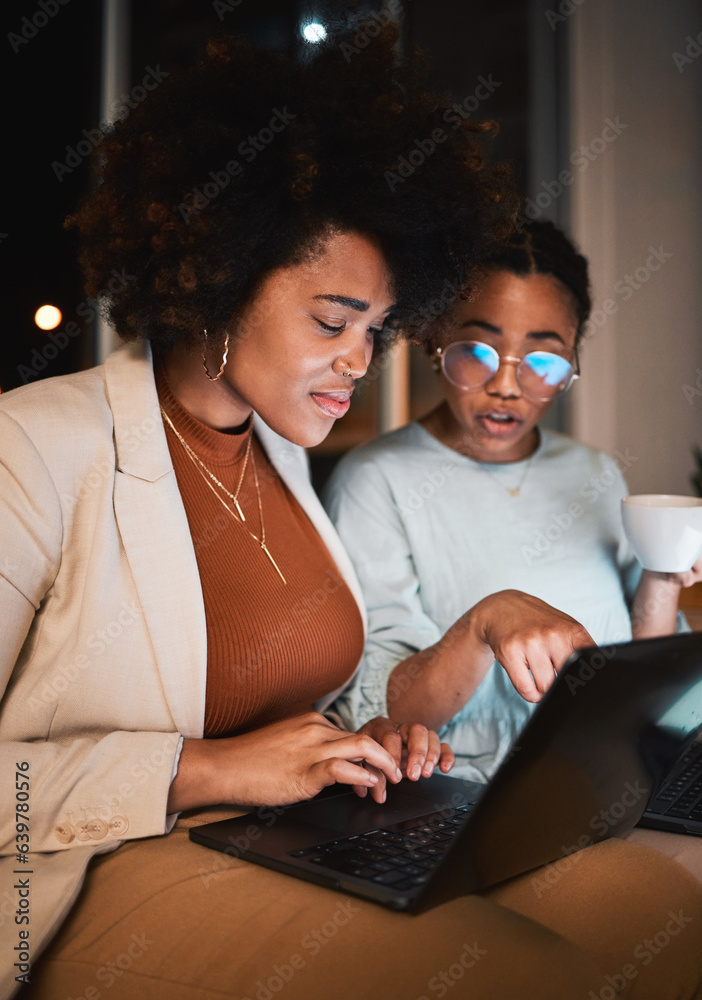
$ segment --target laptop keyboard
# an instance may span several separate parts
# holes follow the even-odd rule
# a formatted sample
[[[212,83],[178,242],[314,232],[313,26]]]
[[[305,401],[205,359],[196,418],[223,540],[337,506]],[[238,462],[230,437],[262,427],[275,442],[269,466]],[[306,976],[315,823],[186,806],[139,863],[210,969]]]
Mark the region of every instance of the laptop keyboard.
[[[451,809],[451,815],[433,814],[372,831],[324,843],[309,848],[289,852],[290,856],[342,873],[365,879],[403,891],[420,886],[427,882],[433,869],[438,865],[464,821],[471,806],[467,805]]]
[[[702,743],[696,741],[688,750],[681,760],[682,770],[674,779],[662,786],[649,806],[649,810],[664,815],[702,823]]]

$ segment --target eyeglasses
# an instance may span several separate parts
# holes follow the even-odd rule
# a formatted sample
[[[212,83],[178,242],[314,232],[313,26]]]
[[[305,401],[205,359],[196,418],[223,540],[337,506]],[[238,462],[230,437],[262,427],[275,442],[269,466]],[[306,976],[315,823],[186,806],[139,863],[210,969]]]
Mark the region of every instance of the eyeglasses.
[[[494,377],[503,362],[515,363],[517,383],[524,395],[534,401],[549,401],[559,394],[566,391],[580,375],[576,348],[573,352],[574,365],[560,355],[542,351],[529,352],[522,358],[501,355],[491,346],[480,341],[453,342],[445,348],[438,347],[434,353],[440,360],[442,370],[447,380],[457,387],[469,391],[478,391]]]

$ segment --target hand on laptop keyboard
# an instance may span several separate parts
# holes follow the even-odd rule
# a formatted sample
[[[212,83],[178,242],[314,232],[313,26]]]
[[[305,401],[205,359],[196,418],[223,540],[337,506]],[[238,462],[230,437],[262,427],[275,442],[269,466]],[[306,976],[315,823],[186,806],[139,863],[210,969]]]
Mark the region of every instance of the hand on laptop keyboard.
[[[455,757],[449,746],[441,742],[436,732],[419,723],[403,723],[396,725],[391,719],[384,717],[375,717],[359,729],[359,733],[369,735],[390,753],[403,775],[411,780],[417,780],[421,777],[429,777],[438,764],[442,773],[449,773],[455,762]],[[365,786],[354,786],[354,790],[363,798],[367,793]]]

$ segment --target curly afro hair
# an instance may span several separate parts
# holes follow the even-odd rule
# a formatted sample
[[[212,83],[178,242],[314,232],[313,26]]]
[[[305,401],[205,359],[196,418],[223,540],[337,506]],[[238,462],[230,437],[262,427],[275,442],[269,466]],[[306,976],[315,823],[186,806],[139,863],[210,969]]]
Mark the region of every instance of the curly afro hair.
[[[190,69],[169,75],[128,117],[114,124],[94,161],[97,184],[65,225],[78,227],[81,238],[80,259],[89,296],[107,287],[113,269],[131,278],[105,300],[105,312],[123,340],[147,338],[164,351],[179,343],[201,343],[204,328],[219,336],[272,270],[300,262],[323,249],[325,237],[336,231],[374,235],[385,254],[398,306],[379,339],[381,348],[395,328],[423,340],[425,303],[438,300],[448,281],[460,287],[484,257],[510,234],[517,205],[508,167],[488,163],[487,148],[496,127],[490,123],[446,126],[446,105],[426,89],[421,58],[401,63],[393,52],[398,33],[391,24],[350,60],[338,37],[328,42],[314,60],[304,65],[289,56],[257,49],[242,38],[223,36],[212,41]]]
[[[519,231],[514,233],[507,244],[493,252],[485,261],[486,270],[503,270],[519,276],[534,274],[549,275],[557,279],[572,295],[578,324],[576,336],[576,347],[582,338],[591,309],[591,295],[587,260],[576,248],[564,233],[549,221],[532,221],[520,227]]]

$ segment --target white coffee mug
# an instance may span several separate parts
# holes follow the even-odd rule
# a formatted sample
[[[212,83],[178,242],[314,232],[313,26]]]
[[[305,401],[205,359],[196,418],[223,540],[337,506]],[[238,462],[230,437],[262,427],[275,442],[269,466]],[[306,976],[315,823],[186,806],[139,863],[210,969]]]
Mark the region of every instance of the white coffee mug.
[[[622,519],[625,531],[635,553],[645,569],[660,572],[684,572],[690,569],[702,551],[702,498],[677,495],[655,494],[629,496],[622,499]]]

